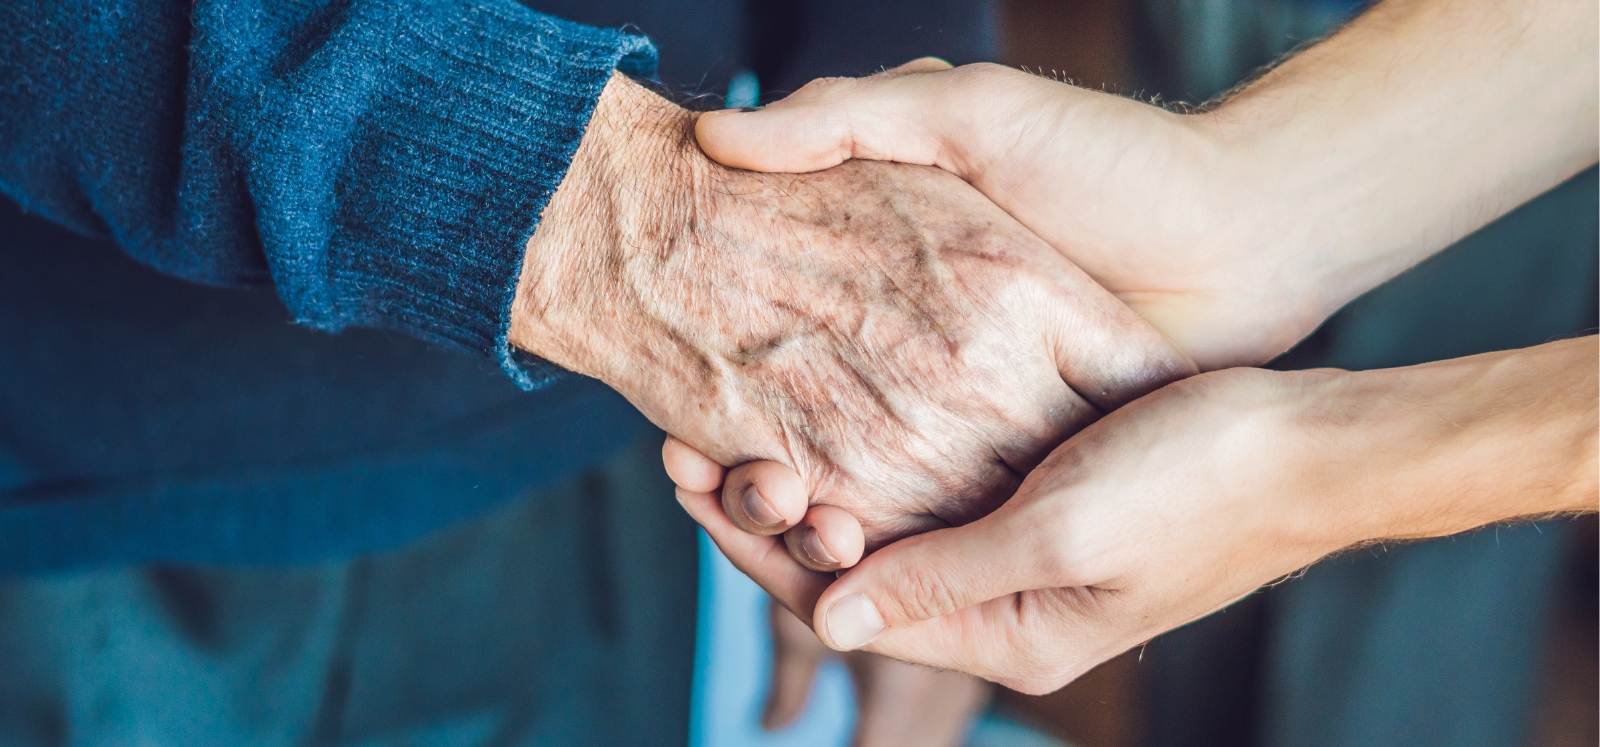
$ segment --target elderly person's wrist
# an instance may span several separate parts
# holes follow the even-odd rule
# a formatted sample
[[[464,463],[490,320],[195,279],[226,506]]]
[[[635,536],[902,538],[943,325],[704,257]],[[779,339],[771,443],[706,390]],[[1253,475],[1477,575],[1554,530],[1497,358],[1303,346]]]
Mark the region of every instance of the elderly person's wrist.
[[[512,312],[509,342],[567,369],[611,382],[638,359],[639,352],[625,348],[639,336],[615,327],[629,324],[606,302],[627,297],[625,269],[631,252],[659,249],[690,212],[698,165],[705,163],[692,139],[693,114],[618,74],[607,85],[564,180],[541,217],[537,232],[530,238]]]

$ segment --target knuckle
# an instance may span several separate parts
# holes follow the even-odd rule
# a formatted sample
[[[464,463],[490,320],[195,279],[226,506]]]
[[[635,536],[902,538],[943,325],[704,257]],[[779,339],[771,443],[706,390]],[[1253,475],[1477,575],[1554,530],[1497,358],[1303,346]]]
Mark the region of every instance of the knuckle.
[[[1032,695],[1044,695],[1066,686],[1092,669],[1107,657],[1094,653],[1103,649],[1091,645],[1086,647],[1081,625],[1069,624],[1066,619],[1053,614],[1027,614],[1027,620],[1009,629],[1004,648],[1007,654],[999,659],[996,680],[1007,687]]]
[[[999,79],[1015,74],[1015,70],[1004,65],[987,62],[979,62],[965,65],[955,68],[949,72],[957,84],[980,86],[993,84]]]
[[[1054,691],[1034,676],[1028,675],[1026,676],[1013,676],[1000,678],[999,682],[1002,686],[1029,696],[1041,696]]]
[[[977,62],[959,67],[963,74],[978,77],[991,77],[999,75],[1008,75],[1015,72],[1013,68],[1001,64],[990,62]]]
[[[922,564],[902,569],[897,587],[897,595],[889,602],[898,616],[906,620],[921,620],[939,616],[956,609],[956,598],[947,581],[936,572]]]
[[[842,77],[825,77],[812,80],[803,85],[793,96],[798,100],[825,99],[845,94],[853,89],[857,79]]]
[[[1042,547],[1036,549],[1035,554],[1041,564],[1044,576],[1058,587],[1077,587],[1091,584],[1085,556],[1086,542],[1079,538],[1069,525],[1056,527],[1057,531],[1048,532],[1041,539]]]

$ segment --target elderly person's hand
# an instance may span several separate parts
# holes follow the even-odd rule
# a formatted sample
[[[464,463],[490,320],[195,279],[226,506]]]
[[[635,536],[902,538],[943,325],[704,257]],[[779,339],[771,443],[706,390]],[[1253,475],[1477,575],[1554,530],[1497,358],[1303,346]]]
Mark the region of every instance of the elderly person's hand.
[[[776,539],[742,533],[725,519],[713,494],[679,491],[679,499],[736,565],[802,615],[814,609],[813,628],[833,649],[870,651],[911,662],[971,673],[1031,694],[1051,691],[1113,656],[1164,631],[1200,618],[1334,551],[1370,540],[1440,536],[1512,518],[1595,510],[1597,428],[1595,371],[1600,362],[1595,337],[1393,370],[1277,372],[1241,368],[1201,374],[1125,406],[1073,437],[1031,474],[1013,499],[992,514],[969,524],[902,540],[871,555],[838,578],[801,569]]]
[[[620,76],[610,82],[570,169],[531,240],[512,315],[510,342],[551,362],[611,384],[656,423],[723,465],[762,464],[733,471],[725,489],[730,517],[748,532],[779,533],[802,517],[807,499],[845,509],[864,525],[867,546],[928,529],[963,523],[993,510],[1052,447],[1105,411],[1194,371],[1192,363],[1137,315],[959,178],[934,168],[862,162],[815,174],[759,174],[722,167],[701,154],[692,136],[695,116]],[[771,502],[766,496],[795,489],[803,496],[797,505]]]

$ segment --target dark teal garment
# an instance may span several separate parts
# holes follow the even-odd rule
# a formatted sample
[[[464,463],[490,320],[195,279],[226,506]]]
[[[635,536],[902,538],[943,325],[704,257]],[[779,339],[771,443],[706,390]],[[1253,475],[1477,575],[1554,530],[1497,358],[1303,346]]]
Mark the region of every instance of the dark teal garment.
[[[126,244],[75,235],[0,199],[0,745],[126,744],[217,745],[671,745],[687,741],[695,601],[695,535],[659,468],[659,437],[619,395],[572,376],[534,393],[521,392],[489,356],[447,349],[392,330],[351,327],[334,336],[302,325],[274,287],[218,290],[166,276],[125,256]],[[663,51],[662,83],[675,97],[722,92],[733,70],[754,66],[768,84],[822,73],[859,74],[927,52],[964,62],[991,56],[994,28],[987,3],[968,0],[869,3],[692,0],[537,0],[536,9],[593,26],[634,25]],[[378,27],[358,10],[467,7],[443,2],[262,2],[272,19],[325,7],[291,32],[383,33],[429,24],[426,12]],[[182,113],[106,107],[60,111],[56,122],[35,118],[35,147],[9,152],[73,154],[100,121]],[[46,88],[84,79],[74,54],[92,71],[115,65],[84,45],[45,43],[53,58],[32,76],[17,76],[0,47],[0,96],[17,83]],[[186,13],[191,0],[152,0],[160,14],[116,19],[117,4],[51,4],[56,24],[117,20],[141,37],[173,31],[159,24]],[[481,71],[439,82],[485,96],[526,94],[538,75],[496,89]],[[407,218],[418,202],[365,200],[352,215],[378,221]],[[491,113],[460,93],[419,117],[476,118]],[[505,48],[435,45],[443,69]],[[61,169],[68,193],[97,186],[97,163]],[[128,162],[163,160],[183,137],[171,130],[153,149],[120,154]],[[495,217],[492,205],[441,214],[485,227]],[[529,183],[511,179],[486,198],[527,199]],[[515,138],[553,133],[534,117],[506,131]],[[407,169],[440,162],[381,158],[361,165]],[[137,56],[111,72],[125,80],[153,62]],[[389,72],[380,53],[345,72]],[[4,5],[0,24],[16,24],[29,5]],[[460,207],[473,199],[469,189],[428,203]],[[575,105],[551,116],[566,122],[583,112]],[[17,113],[0,105],[0,127]],[[378,52],[417,50],[401,42]]]
[[[686,743],[694,637],[695,527],[671,498],[672,485],[659,467],[659,434],[651,432],[608,461],[399,550],[297,567],[148,566],[0,580],[0,746],[147,745],[170,747],[462,747],[473,746],[664,747]]]
[[[575,381],[536,397],[524,396],[495,369],[502,365],[527,387],[538,370],[514,364],[504,343],[508,307],[527,240],[577,146],[601,88],[616,69],[648,76],[656,54],[644,36],[553,19],[508,0],[126,0],[75,5],[21,0],[0,9],[0,190],[34,215],[108,241],[90,241],[0,205],[0,574],[149,561],[303,562],[398,544],[604,457],[644,423],[624,401],[593,382]],[[224,291],[183,284],[178,278],[214,286],[271,288],[269,292]],[[366,330],[333,337],[311,330]]]
[[[563,178],[603,87],[616,69],[639,77],[654,74],[656,50],[643,36],[560,20],[506,0],[110,0],[78,6],[40,0],[15,0],[0,15],[0,190],[32,212],[82,232],[109,237],[140,262],[187,280],[228,287],[272,286],[298,323],[329,331],[374,326],[498,359],[525,387],[537,384],[535,374],[514,364],[504,340],[510,305],[525,249],[543,208]]]
[[[534,0],[535,14],[505,0],[122,0],[85,7],[28,1],[0,7],[0,188],[36,213],[0,199],[0,575],[153,561],[308,562],[395,546],[604,458],[645,424],[627,403],[595,382],[575,379],[526,395],[499,371],[492,353],[517,261],[545,197],[559,180],[611,65],[642,74],[652,58],[646,34],[662,49],[661,82],[672,95],[713,105],[735,69],[754,67],[773,91],[820,74],[863,74],[923,53],[963,62],[991,57],[995,28],[989,4],[973,0],[852,5],[830,0],[760,3],[737,0]],[[253,290],[207,288],[164,276],[148,266],[207,283],[269,283]],[[45,218],[116,239],[89,239],[49,224]],[[350,326],[337,336],[315,330]]]
[[[539,392],[523,393],[490,363],[392,333],[353,329],[335,336],[297,326],[272,292],[212,289],[160,274],[127,258],[111,242],[82,238],[0,203],[0,349],[0,461],[0,574],[57,571],[141,562],[303,563],[395,546],[603,459],[648,424],[625,400],[597,382],[574,377]]]

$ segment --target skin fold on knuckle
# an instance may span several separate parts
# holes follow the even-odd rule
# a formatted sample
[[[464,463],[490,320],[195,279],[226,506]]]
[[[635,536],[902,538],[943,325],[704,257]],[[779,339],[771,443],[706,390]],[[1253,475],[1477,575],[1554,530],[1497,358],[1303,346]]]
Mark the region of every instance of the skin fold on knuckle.
[[[954,68],[944,74],[945,79],[954,91],[966,95],[977,95],[981,93],[992,91],[997,87],[1002,86],[1011,78],[1028,74],[1004,65],[986,62],[976,62]]]
[[[884,586],[885,591],[873,597],[887,625],[891,626],[929,619],[957,610],[957,598],[949,577],[937,568],[930,567],[926,564],[916,563],[898,567],[891,583]]]
[[[786,104],[804,104],[824,106],[838,104],[840,99],[846,99],[859,88],[860,79],[837,76],[817,78],[808,82],[784,100]]]
[[[1018,545],[1030,548],[1029,554],[1037,565],[1040,576],[1056,588],[1072,588],[1089,586],[1101,580],[1092,570],[1091,547],[1099,538],[1081,539],[1082,531],[1075,522],[1063,517],[1049,517],[1043,525],[1058,527],[1060,532],[1039,532]]]

